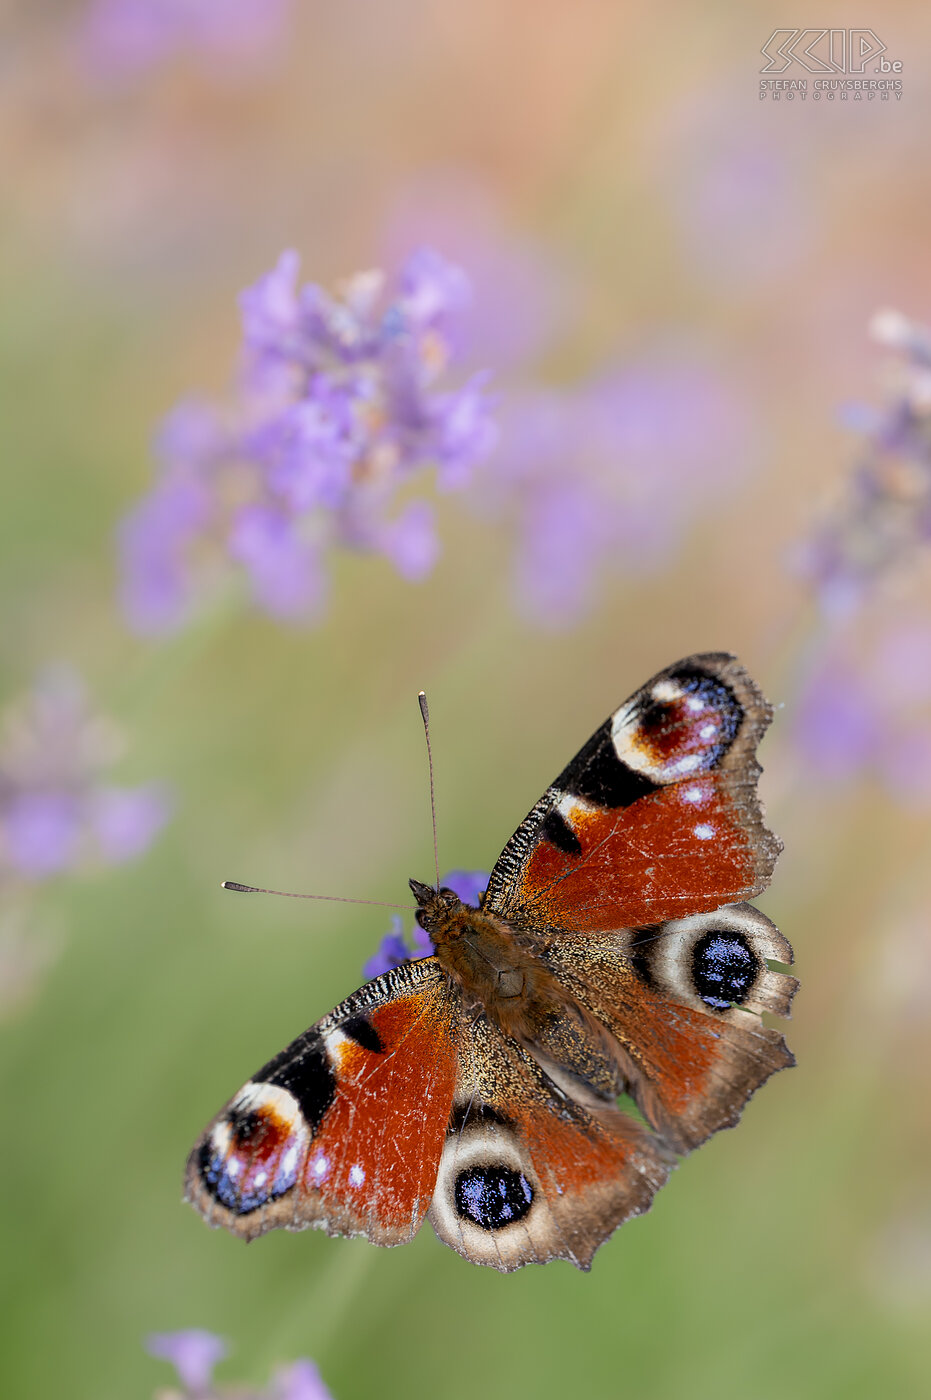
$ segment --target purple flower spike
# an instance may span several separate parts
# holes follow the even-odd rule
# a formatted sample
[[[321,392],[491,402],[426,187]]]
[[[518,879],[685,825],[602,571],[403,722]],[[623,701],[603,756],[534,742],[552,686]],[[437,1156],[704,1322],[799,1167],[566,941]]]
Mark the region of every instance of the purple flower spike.
[[[460,264],[467,268],[480,294],[459,306],[444,328],[458,355],[468,362],[493,362],[497,373],[540,360],[566,325],[574,291],[566,272],[532,237],[508,227],[493,199],[480,184],[453,172],[446,174],[435,170],[422,182],[416,182],[403,193],[389,216],[385,239],[388,263],[393,263],[417,239],[426,239],[432,246],[444,248]]]
[[[672,348],[616,367],[570,390],[512,396],[497,453],[476,476],[472,496],[480,506],[512,519],[518,538],[515,565],[516,592],[525,613],[545,626],[564,627],[576,621],[597,597],[604,574],[635,573],[660,567],[691,522],[731,488],[735,477],[748,467],[744,411],[726,379],[697,358]]]
[[[221,1338],[211,1332],[200,1329],[188,1329],[170,1333],[152,1334],[146,1339],[146,1348],[152,1356],[167,1361],[173,1365],[183,1386],[195,1396],[208,1391],[211,1385],[214,1367],[227,1353],[227,1346]]]
[[[809,678],[796,707],[796,739],[807,764],[824,779],[837,780],[866,767],[873,759],[882,737],[882,716],[878,713],[861,675],[841,659],[827,659]]]
[[[422,498],[399,503],[398,493],[433,467],[442,490],[461,490],[496,440],[484,375],[476,374],[458,386],[446,380],[453,354],[452,329],[470,295],[465,274],[430,249],[420,249],[407,260],[392,298],[380,272],[356,274],[336,297],[313,285],[300,286],[298,256],[292,250],[240,298],[243,327],[243,370],[237,398],[227,413],[190,404],[170,415],[156,446],[161,467],[152,490],[128,515],[120,530],[123,599],[128,619],[138,631],[167,631],[183,625],[211,580],[231,568],[246,570],[255,604],[274,617],[292,621],[312,620],[326,593],[326,558],[335,549],[381,553],[408,581],[426,577],[439,554],[431,509]]]
[[[147,849],[170,816],[173,804],[168,791],[160,784],[147,784],[137,788],[102,787],[95,793],[90,810],[91,820],[103,860],[109,864],[120,864],[136,858]]]
[[[363,975],[366,980],[374,979],[390,969],[410,959],[410,954],[403,935],[403,924],[400,915],[392,915],[392,930],[384,936],[377,951],[363,966]]]
[[[250,577],[255,598],[271,615],[284,619],[304,618],[319,604],[323,583],[314,550],[298,536],[293,522],[283,514],[267,507],[255,506],[242,510],[235,520],[229,544],[230,555],[245,565]]]
[[[395,520],[382,526],[379,539],[380,549],[393,564],[401,577],[409,581],[417,581],[427,576],[431,571],[439,554],[439,546],[435,531],[435,517],[432,508],[424,502],[414,502]]]
[[[287,1367],[280,1369],[275,1376],[272,1392],[268,1400],[332,1400],[331,1394],[323,1382],[318,1369],[309,1359],[302,1358]]]
[[[931,331],[909,321],[898,312],[884,311],[874,317],[870,327],[874,338],[896,357],[889,366],[891,390],[882,411],[860,408],[854,415],[848,405],[843,414],[845,424],[854,426],[863,436],[863,445],[840,500],[796,553],[796,565],[811,586],[823,615],[829,620],[848,619],[857,614],[888,578],[914,561],[931,540]]]
[[[244,345],[246,351],[257,357],[272,356],[285,360],[300,358],[300,343],[299,339],[300,311],[297,294],[297,280],[300,264],[299,254],[293,249],[282,252],[275,267],[240,295],[239,302],[242,318]]]
[[[363,966],[363,975],[367,980],[379,976],[390,969],[410,960],[431,956],[434,950],[430,936],[414,921],[409,943],[405,938],[403,922],[400,915],[392,915],[392,930],[383,938],[376,953]],[[478,904],[479,896],[488,884],[488,874],[480,871],[452,870],[440,879],[441,887],[451,887],[463,902],[474,906]]]
[[[24,791],[14,796],[5,806],[2,816],[3,841],[9,861],[26,878],[41,880],[59,872],[73,863],[77,853],[81,824],[80,806],[75,796],[65,791]]]
[[[832,785],[850,779],[877,778],[894,796],[911,805],[926,807],[931,803],[931,625],[923,619],[898,621],[871,638],[836,636],[814,660],[795,706],[793,739],[809,773]]]
[[[166,789],[156,783],[133,788],[114,785],[104,780],[122,745],[115,727],[91,713],[83,687],[76,676],[64,669],[43,675],[33,693],[7,711],[0,741],[0,871],[4,865],[28,880],[43,880],[68,869],[99,863],[114,864],[133,859],[146,850],[167,819],[172,805]]]
[[[448,872],[441,878],[441,885],[452,889],[465,904],[477,906],[479,901],[479,897],[486,888],[488,883],[489,877],[488,873],[483,871],[471,871],[455,869]]]
[[[96,76],[110,80],[132,79],[182,54],[192,54],[209,63],[238,70],[258,68],[271,57],[282,40],[292,0],[95,0],[83,22],[81,44],[88,67]]]

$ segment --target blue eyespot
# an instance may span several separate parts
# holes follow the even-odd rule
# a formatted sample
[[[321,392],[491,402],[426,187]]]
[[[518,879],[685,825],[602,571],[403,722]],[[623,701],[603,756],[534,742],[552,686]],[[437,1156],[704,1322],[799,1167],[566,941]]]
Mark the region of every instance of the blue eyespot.
[[[735,1004],[743,1004],[755,980],[759,969],[759,962],[743,935],[730,931],[709,931],[695,944],[692,957],[693,982],[697,993],[708,1005],[716,1009],[725,1009]]]
[[[528,1214],[533,1201],[533,1189],[524,1175],[503,1166],[471,1168],[458,1174],[455,1186],[455,1201],[458,1215],[489,1231],[496,1230],[520,1220]]]

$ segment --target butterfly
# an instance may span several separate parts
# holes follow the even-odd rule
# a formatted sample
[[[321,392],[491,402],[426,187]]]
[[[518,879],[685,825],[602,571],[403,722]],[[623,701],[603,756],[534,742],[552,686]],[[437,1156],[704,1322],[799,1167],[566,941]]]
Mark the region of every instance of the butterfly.
[[[660,672],[611,715],[537,802],[503,849],[476,907],[463,904],[453,891],[411,880],[419,923],[432,940],[433,955],[402,963],[369,982],[262,1067],[209,1124],[187,1160],[186,1196],[209,1222],[249,1240],[273,1228],[321,1227],[331,1234],[361,1234],[377,1245],[411,1241],[427,1215],[438,1238],[472,1262],[505,1271],[561,1258],[587,1271],[597,1248],[628,1218],[645,1211],[680,1156],[737,1121],[750,1095],[774,1072],[795,1063],[780,1033],[762,1020],[763,1011],[787,1016],[798,981],[778,967],[793,962],[791,946],[766,916],[745,901],[767,887],[781,844],[763,825],[755,750],[773,711],[733,655],[694,654]]]

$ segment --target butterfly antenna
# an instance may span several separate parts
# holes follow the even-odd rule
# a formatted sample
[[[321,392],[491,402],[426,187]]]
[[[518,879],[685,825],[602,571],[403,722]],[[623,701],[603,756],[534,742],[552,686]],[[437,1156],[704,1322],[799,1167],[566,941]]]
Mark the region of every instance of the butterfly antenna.
[[[301,899],[319,900],[367,905],[409,911],[413,910],[417,907],[413,905],[400,905],[391,903],[346,897],[288,892],[253,886],[231,881],[222,881],[221,888],[235,892],[246,893],[261,893],[290,898]]]
[[[435,888],[439,892],[440,884],[437,832],[435,802],[434,773],[429,725],[429,713],[427,699],[424,691],[420,691],[418,699],[424,727],[428,758],[431,811],[435,865],[436,883]]]

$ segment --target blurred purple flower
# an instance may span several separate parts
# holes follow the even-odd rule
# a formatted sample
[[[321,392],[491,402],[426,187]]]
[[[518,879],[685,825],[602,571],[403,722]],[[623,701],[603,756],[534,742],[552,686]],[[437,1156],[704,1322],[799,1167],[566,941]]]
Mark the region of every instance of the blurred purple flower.
[[[293,0],[95,0],[84,17],[80,44],[91,71],[101,77],[131,79],[185,52],[238,69],[255,67],[266,61],[281,44]]]
[[[931,625],[922,620],[897,622],[866,644],[847,635],[832,638],[810,668],[795,707],[793,739],[809,773],[829,783],[867,776],[879,779],[898,799],[924,806],[931,802]]]
[[[234,518],[229,540],[229,556],[244,565],[250,577],[254,599],[270,614],[281,619],[307,617],[320,600],[322,589],[322,576],[315,553],[299,536],[297,523],[281,511],[270,507],[257,505],[241,509]]]
[[[534,619],[556,627],[572,624],[595,600],[597,583],[605,572],[636,572],[661,566],[695,516],[712,505],[747,467],[743,412],[723,378],[697,360],[675,351],[617,367],[573,389],[515,398],[504,422],[501,447],[488,466],[477,475],[472,497],[482,508],[515,521],[518,537],[515,564],[516,593],[523,610]]]
[[[317,1367],[305,1357],[278,1371],[275,1376],[269,1400],[331,1400],[330,1392],[324,1384]]]
[[[386,971],[408,960],[411,955],[403,935],[403,922],[399,914],[391,915],[391,931],[383,937],[376,952],[363,966],[363,977],[367,980],[374,979]]]
[[[163,784],[152,783],[131,788],[101,785],[94,794],[89,805],[90,822],[103,860],[110,864],[121,864],[143,854],[170,816],[172,804]]]
[[[484,891],[488,884],[489,874],[483,871],[471,871],[455,869],[443,876],[441,880],[441,886],[451,888],[457,895],[463,903],[474,906],[478,905],[479,897]]]
[[[496,441],[484,374],[475,374],[457,387],[441,387],[452,353],[451,333],[471,293],[465,275],[430,249],[419,249],[403,265],[393,299],[386,299],[383,274],[373,271],[352,277],[335,298],[316,285],[298,286],[298,254],[285,252],[276,266],[241,296],[244,348],[240,393],[227,417],[208,406],[187,403],[170,415],[156,443],[158,469],[154,487],[124,521],[120,533],[124,603],[131,625],[143,632],[169,631],[185,623],[194,604],[230,562],[245,568],[256,604],[276,617],[306,621],[318,610],[325,593],[325,556],[336,547],[380,553],[408,580],[423,578],[439,554],[431,509],[422,499],[397,506],[398,490],[433,465],[441,490],[462,490]]]
[[[363,975],[366,980],[373,979],[409,960],[430,956],[433,951],[433,945],[425,931],[414,923],[410,944],[405,940],[401,915],[393,915],[391,921],[391,931],[384,936],[376,952],[363,966]]]
[[[208,529],[214,511],[209,484],[212,471],[230,452],[228,436],[212,406],[191,399],[178,405],[166,418],[153,444],[160,471],[153,490],[125,517],[118,531],[124,609],[133,627],[142,633],[163,631],[180,625],[187,618],[192,602],[192,584],[187,556],[195,541]]]
[[[810,244],[815,225],[808,193],[803,151],[774,130],[768,113],[702,93],[690,96],[667,116],[652,160],[677,224],[684,258],[710,276],[733,286],[736,279],[749,283],[765,282],[791,269]]]
[[[1,805],[3,840],[8,861],[28,878],[42,879],[58,872],[74,861],[80,833],[81,813],[78,801],[74,795],[66,791],[27,791],[12,793]]]
[[[114,865],[136,857],[148,847],[169,816],[171,803],[164,788],[156,783],[124,788],[104,781],[104,775],[117,757],[121,744],[115,730],[90,712],[83,685],[70,671],[61,670],[46,672],[31,695],[7,711],[0,740],[0,864],[28,880],[40,880],[95,860]]]
[[[546,352],[565,323],[572,299],[566,270],[534,240],[507,227],[491,196],[480,184],[455,172],[431,172],[429,178],[410,186],[396,201],[387,220],[384,241],[387,263],[393,266],[416,239],[441,247],[459,264],[466,268],[482,295],[462,305],[455,322],[449,321],[446,331],[457,355],[467,362],[492,362],[498,374],[537,360]]]
[[[920,550],[931,542],[931,332],[888,310],[875,316],[871,328],[874,339],[895,353],[897,359],[888,366],[889,394],[885,408],[880,413],[859,406],[845,411],[844,421],[864,436],[858,462],[845,485],[843,497],[796,553],[797,566],[814,590],[823,615],[837,620],[852,616],[889,575],[913,561]]]
[[[210,1332],[202,1329],[188,1329],[170,1333],[151,1334],[146,1340],[146,1348],[152,1356],[169,1362],[174,1368],[181,1383],[190,1394],[197,1395],[210,1391],[215,1365],[227,1355],[227,1346],[221,1338]]]
[[[384,936],[375,954],[364,964],[363,975],[368,981],[407,961],[433,955],[433,945],[428,934],[414,921],[410,942],[405,939],[402,917],[396,914],[392,916],[390,932]],[[441,878],[441,886],[452,888],[464,903],[477,905],[479,894],[487,887],[488,876],[485,872],[477,871],[453,870]]]
[[[175,1369],[188,1400],[271,1400],[333,1400],[313,1362],[305,1358],[278,1369],[265,1391],[245,1391],[241,1388],[217,1387],[213,1380],[213,1371],[217,1363],[227,1355],[227,1345],[215,1334],[199,1329],[189,1329],[172,1333],[152,1334],[146,1340],[146,1348],[154,1357],[168,1361]]]

